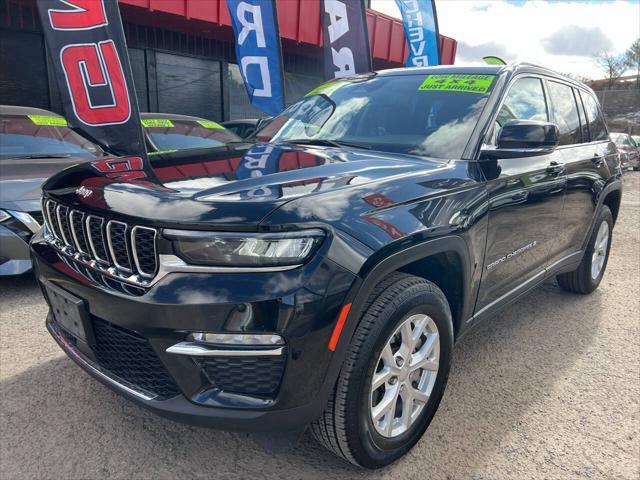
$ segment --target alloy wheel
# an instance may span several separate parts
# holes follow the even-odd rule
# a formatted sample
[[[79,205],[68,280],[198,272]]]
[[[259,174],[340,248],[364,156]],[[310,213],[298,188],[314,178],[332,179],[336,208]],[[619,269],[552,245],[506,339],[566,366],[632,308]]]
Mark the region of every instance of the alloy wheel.
[[[596,280],[601,273],[606,259],[609,240],[609,224],[604,220],[599,227],[593,249],[591,264],[591,276],[592,280]]]
[[[415,314],[406,318],[387,340],[376,364],[376,368],[372,378],[370,394],[370,414],[376,431],[384,437],[393,438],[407,431],[414,423],[420,415],[428,401],[435,383],[439,365],[440,348],[438,328],[432,318],[424,314]]]

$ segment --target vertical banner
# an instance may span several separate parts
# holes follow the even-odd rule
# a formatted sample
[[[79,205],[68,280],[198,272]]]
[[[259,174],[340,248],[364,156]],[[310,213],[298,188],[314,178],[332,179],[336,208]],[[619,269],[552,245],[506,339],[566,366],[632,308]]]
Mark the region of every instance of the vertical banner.
[[[275,0],[227,0],[236,42],[236,57],[244,83],[252,105],[258,109],[272,116],[280,113],[284,108],[284,85],[281,49],[275,5]]]
[[[362,73],[370,72],[372,68],[366,17],[366,8],[363,0],[322,0],[321,5],[324,63],[324,75],[326,80],[350,76]]]
[[[440,65],[439,35],[437,21],[435,2],[434,0],[395,0],[401,11],[406,40],[409,47],[409,55],[406,62],[406,67],[427,66]]]
[[[145,144],[121,19],[116,0],[36,0],[47,46],[60,92],[65,115],[70,126],[78,130],[112,154],[146,156]]]

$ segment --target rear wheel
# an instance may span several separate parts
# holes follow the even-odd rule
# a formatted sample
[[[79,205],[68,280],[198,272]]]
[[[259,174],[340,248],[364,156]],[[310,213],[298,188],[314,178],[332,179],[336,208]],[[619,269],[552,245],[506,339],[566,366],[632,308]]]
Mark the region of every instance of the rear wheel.
[[[312,431],[317,440],[330,450],[354,464],[370,468],[377,468],[393,462],[414,446],[427,428],[438,406],[445,388],[450,367],[453,342],[453,330],[450,310],[445,296],[435,284],[417,277],[396,273],[378,285],[369,298],[353,338],[332,397],[322,417],[312,425]]]
[[[576,293],[587,294],[593,292],[599,285],[606,269],[611,243],[611,237],[613,225],[613,217],[609,208],[604,204],[600,210],[597,217],[595,227],[592,233],[581,263],[577,269],[571,272],[564,273],[557,276],[558,283],[562,289]]]

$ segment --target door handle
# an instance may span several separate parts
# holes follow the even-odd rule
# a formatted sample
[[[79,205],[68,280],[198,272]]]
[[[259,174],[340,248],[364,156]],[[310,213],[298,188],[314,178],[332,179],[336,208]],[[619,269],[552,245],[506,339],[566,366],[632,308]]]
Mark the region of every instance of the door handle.
[[[546,169],[547,173],[555,175],[558,175],[564,171],[564,165],[559,163],[555,161],[552,161]]]
[[[605,161],[603,156],[597,153],[595,153],[591,160],[596,166],[600,166],[604,164],[604,160]]]

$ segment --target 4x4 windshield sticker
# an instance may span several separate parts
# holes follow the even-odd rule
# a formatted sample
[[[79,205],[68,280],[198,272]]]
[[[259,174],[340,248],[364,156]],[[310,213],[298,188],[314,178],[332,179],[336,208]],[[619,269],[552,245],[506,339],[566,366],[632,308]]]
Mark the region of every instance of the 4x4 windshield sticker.
[[[67,122],[64,118],[56,116],[48,115],[27,115],[30,120],[37,126],[67,126]]]
[[[165,128],[173,128],[174,126],[171,120],[167,119],[141,119],[141,123],[143,127],[150,128],[156,127]]]
[[[201,126],[208,129],[224,129],[224,127],[218,123],[214,121],[208,120],[198,120],[197,123]]]
[[[427,76],[418,89],[421,91],[446,91],[465,92],[481,94],[485,94],[491,86],[495,76],[491,75],[463,74],[437,74]]]

